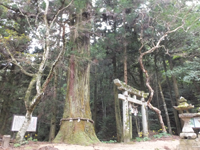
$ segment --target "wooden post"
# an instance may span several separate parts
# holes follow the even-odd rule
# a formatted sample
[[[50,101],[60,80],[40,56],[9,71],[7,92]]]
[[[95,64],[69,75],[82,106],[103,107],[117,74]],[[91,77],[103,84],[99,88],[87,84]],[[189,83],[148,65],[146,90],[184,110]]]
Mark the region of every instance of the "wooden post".
[[[5,135],[3,136],[2,147],[4,148],[8,148],[9,146],[11,136],[9,135]]]
[[[124,142],[127,143],[125,142],[130,142],[130,126],[129,117],[129,113],[128,98],[128,92],[126,91],[122,94],[126,97],[124,101],[123,99],[123,128]]]
[[[147,110],[146,105],[144,98],[142,98],[141,101],[143,102],[141,106],[142,118],[143,131],[143,135],[144,137],[148,137],[148,126],[147,119],[147,115],[146,108]]]

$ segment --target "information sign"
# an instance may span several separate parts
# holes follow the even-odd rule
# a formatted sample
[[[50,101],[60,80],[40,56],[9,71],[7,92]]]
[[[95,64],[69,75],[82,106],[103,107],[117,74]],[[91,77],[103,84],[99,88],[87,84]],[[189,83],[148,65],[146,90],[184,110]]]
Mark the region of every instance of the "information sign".
[[[25,116],[14,115],[13,118],[12,126],[11,131],[19,131],[19,130],[22,126],[23,123],[25,119]],[[36,132],[37,122],[37,117],[32,117],[31,122],[27,130],[27,132]]]

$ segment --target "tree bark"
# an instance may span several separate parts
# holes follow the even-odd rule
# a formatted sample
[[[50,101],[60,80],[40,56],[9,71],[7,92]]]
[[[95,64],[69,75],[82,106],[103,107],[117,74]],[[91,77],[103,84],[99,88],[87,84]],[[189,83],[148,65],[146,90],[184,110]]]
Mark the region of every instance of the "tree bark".
[[[175,76],[173,75],[170,77],[172,78],[174,90],[176,99],[176,104],[174,105],[178,106],[179,104],[180,94],[179,93],[178,84]],[[172,59],[173,58],[169,57],[169,61],[170,69],[173,70],[173,64]],[[182,120],[180,121],[181,125],[182,127],[183,125],[184,124]],[[181,112],[182,111],[178,111],[179,115]]]
[[[173,112],[175,120],[176,128],[178,135],[181,133],[181,129],[180,122],[178,115],[178,112],[174,109],[173,108]],[[169,92],[171,103],[171,107],[176,106],[176,105],[172,97],[172,95],[170,83],[168,76],[166,76],[167,85],[169,90]],[[163,64],[165,72],[167,72],[167,69],[165,61],[165,57],[163,57]]]
[[[180,97],[178,86],[176,78],[173,74],[172,77],[172,78],[174,90],[176,99],[176,105],[180,104],[179,103],[179,101],[178,101]],[[170,70],[173,70],[173,65],[171,57],[169,57],[169,60]]]
[[[95,132],[97,127],[96,121],[97,123],[97,99],[98,101],[97,94],[97,72],[96,74],[97,70],[97,66],[94,66],[95,71],[94,74],[94,99],[93,110],[93,114],[94,124]]]
[[[15,143],[23,143],[23,139],[26,132],[31,121],[32,116],[32,112],[34,111],[29,110],[31,111],[27,110],[26,113],[24,122],[22,126],[18,132],[17,131],[16,140],[17,142]]]
[[[161,98],[163,102],[163,105],[166,117],[168,128],[169,133],[172,134],[172,131],[170,121],[168,112],[166,103],[163,92],[161,84],[159,77],[159,72],[157,64],[157,55],[156,53],[154,59],[156,71],[156,77],[157,85],[155,86],[158,86],[160,92]]]
[[[3,79],[1,83],[2,83],[1,85],[0,100],[0,106],[1,104],[0,111],[0,134],[4,135],[5,132],[6,134],[6,128],[8,121],[8,119],[10,115],[10,111],[7,110],[10,110],[12,105],[13,99],[13,93],[15,89],[16,84],[14,76],[15,76],[15,74],[9,73],[6,72],[8,71],[4,71],[2,78]],[[11,69],[11,71],[14,71],[15,67],[14,65]]]
[[[67,92],[64,111],[63,118],[80,118],[80,121],[61,121],[61,124],[60,129],[56,137],[53,142],[58,143],[62,142],[72,144],[88,145],[99,142],[99,141],[95,135],[93,123],[81,120],[81,118],[87,118],[88,120],[91,119],[90,105],[89,100],[89,74],[90,66],[88,63],[83,69],[77,60],[76,59],[74,55],[71,55],[70,60],[70,65],[68,73],[68,79],[67,84],[68,82]]]
[[[145,81],[143,73],[143,71],[140,66],[140,64],[138,64],[139,75],[140,81],[140,86],[142,91],[145,91],[146,90],[145,85]]]
[[[16,136],[16,143],[21,143],[23,142],[23,138],[29,125],[31,120],[32,114],[35,108],[40,101],[41,98],[44,93],[47,86],[53,76],[54,69],[61,58],[64,52],[65,48],[65,39],[63,42],[62,48],[61,48],[59,53],[56,57],[56,58],[50,66],[50,71],[49,69],[48,75],[44,82],[42,84],[42,79],[45,66],[47,63],[49,58],[51,46],[50,43],[50,31],[52,28],[55,22],[55,20],[60,12],[60,9],[49,24],[49,22],[47,18],[47,16],[49,9],[49,1],[45,1],[46,5],[46,7],[44,13],[44,24],[46,28],[45,35],[45,41],[43,44],[43,48],[44,50],[41,63],[40,63],[38,68],[37,73],[33,74],[27,73],[27,71],[23,69],[23,67],[18,64],[13,56],[7,47],[6,48],[11,57],[13,62],[27,75],[31,76],[32,78],[27,89],[24,100],[25,105],[26,109],[26,114],[24,122],[22,126],[18,132]],[[34,97],[32,99],[30,98],[32,91],[33,87],[34,88],[36,89],[36,93]],[[64,23],[63,30],[63,40],[64,38],[65,32],[65,25]],[[66,8],[70,5],[72,1],[65,7],[61,9],[63,10]]]
[[[146,76],[146,84],[150,92],[150,94],[149,98],[147,102],[147,106],[151,109],[157,113],[159,121],[160,121],[160,124],[163,132],[166,132],[165,126],[163,120],[161,113],[161,111],[157,108],[152,105],[151,102],[152,99],[154,94],[154,91],[150,85],[150,81],[148,80],[150,80],[149,75],[146,69],[145,69],[142,60],[143,62],[143,56],[149,53],[151,51],[149,51],[142,53],[141,54],[141,50],[143,46],[139,49],[140,54],[139,58],[139,62],[142,70],[143,70],[143,74],[144,72]]]
[[[49,141],[52,142],[55,137],[56,128],[56,124],[57,108],[57,102],[56,104],[57,98],[57,93],[58,77],[58,73],[56,69],[54,72],[54,91],[53,95],[52,110],[51,108],[52,112],[51,117],[50,130],[49,137]]]
[[[78,56],[72,54],[70,55],[69,64],[68,76],[67,85],[67,91],[66,95],[64,111],[63,115],[63,119],[61,119],[61,124],[60,129],[56,137],[53,142],[58,143],[63,143],[85,145],[89,145],[100,142],[97,137],[94,130],[94,126],[91,119],[92,118],[91,114],[90,105],[90,84],[89,86],[90,80],[90,65],[87,59],[90,55],[89,49],[90,41],[90,36],[87,30],[89,23],[88,17],[82,9],[79,14],[77,14],[72,17],[71,24],[74,25],[75,29],[71,31],[71,41],[73,44],[72,53],[81,54]],[[82,34],[77,34],[77,31],[81,29],[82,30]],[[83,57],[80,60],[80,55]],[[88,11],[87,8],[84,9]],[[78,118],[77,120],[74,118]]]
[[[121,117],[120,102],[118,98],[118,90],[116,86],[114,84],[113,90],[114,88],[114,98],[115,114],[116,124],[117,138],[117,142],[122,142],[123,140],[123,130]],[[116,78],[117,74],[116,58],[116,56],[114,56],[113,59],[113,71],[114,69],[113,75],[114,73],[114,78]]]
[[[160,81],[158,79],[158,83],[161,96],[163,103],[164,108],[167,121],[168,129],[170,134],[172,134],[171,124],[170,121],[168,112],[166,103],[163,93]]]
[[[124,46],[124,81],[127,85],[128,80],[127,73],[127,47],[125,43]]]

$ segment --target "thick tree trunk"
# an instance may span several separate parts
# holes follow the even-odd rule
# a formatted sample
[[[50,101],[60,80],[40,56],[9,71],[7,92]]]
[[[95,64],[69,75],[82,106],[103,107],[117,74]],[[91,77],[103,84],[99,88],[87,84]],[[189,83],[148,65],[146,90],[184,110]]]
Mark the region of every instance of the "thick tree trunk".
[[[117,136],[117,140],[118,142],[122,142],[123,140],[123,130],[121,117],[120,102],[118,98],[118,90],[116,86],[114,84],[114,98],[115,114],[116,124]],[[114,73],[114,78],[116,78],[117,71],[116,62],[116,56],[114,56],[113,59],[113,68],[114,72],[113,75]]]
[[[178,115],[178,112],[174,109],[173,108],[173,112],[175,120],[176,127],[178,135],[181,133],[181,129],[180,122]],[[176,106],[176,105],[172,97],[172,95],[170,83],[168,76],[166,76],[167,84],[169,91],[170,98],[171,102],[171,107]],[[163,64],[165,72],[167,72],[167,67],[166,66],[165,59],[163,56]]]
[[[90,99],[89,92],[89,79],[90,65],[88,64],[84,65],[86,66],[81,66],[80,61],[79,63],[76,59],[74,55],[72,55],[71,54],[68,75],[68,79],[67,83],[68,83],[66,100],[65,101],[65,106],[64,110],[63,119],[61,120],[61,124],[59,132],[56,137],[54,141],[55,143],[62,142],[72,144],[88,145],[99,142],[95,134],[94,127],[92,123],[89,120],[91,120],[91,115],[89,97]],[[73,121],[63,121],[68,118],[72,118],[72,120]],[[80,118],[80,120],[73,120],[75,118]],[[83,120],[81,119],[86,118],[87,120]]]
[[[61,124],[60,129],[56,137],[53,142],[58,143],[62,142],[72,144],[89,145],[100,142],[99,141],[95,134],[93,121],[91,119],[92,117],[90,107],[90,65],[88,60],[90,55],[89,49],[90,41],[90,34],[87,32],[90,21],[89,22],[90,17],[89,13],[89,6],[88,4],[86,11],[80,10],[80,13],[77,14],[70,17],[71,19],[71,25],[74,25],[75,29],[71,30],[71,42],[73,43],[72,52],[78,54],[78,56],[74,55],[75,54],[70,55],[69,64],[68,76],[66,97],[64,110],[63,117],[61,120]],[[77,33],[81,28],[82,34]]]

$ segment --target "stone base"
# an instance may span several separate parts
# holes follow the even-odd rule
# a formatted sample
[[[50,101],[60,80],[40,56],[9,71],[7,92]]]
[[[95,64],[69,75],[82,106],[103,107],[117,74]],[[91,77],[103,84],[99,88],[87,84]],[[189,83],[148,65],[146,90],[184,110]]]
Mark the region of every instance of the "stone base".
[[[198,138],[194,139],[180,139],[180,143],[177,147],[177,150],[200,150],[200,139]]]
[[[180,138],[185,139],[183,138],[190,139],[194,139],[198,136],[197,135],[196,133],[180,133]]]

